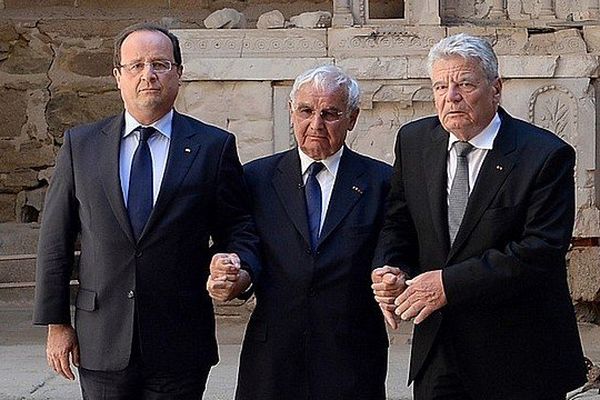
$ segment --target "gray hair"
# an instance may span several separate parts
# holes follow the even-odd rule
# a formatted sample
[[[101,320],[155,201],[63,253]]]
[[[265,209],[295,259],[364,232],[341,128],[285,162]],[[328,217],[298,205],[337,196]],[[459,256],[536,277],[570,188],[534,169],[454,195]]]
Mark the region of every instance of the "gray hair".
[[[346,96],[346,102],[349,112],[353,111],[359,107],[360,91],[359,86],[355,79],[346,74],[342,69],[334,65],[323,65],[306,71],[301,74],[295,79],[290,95],[290,101],[294,107],[298,90],[304,85],[309,83],[314,87],[321,90],[333,90],[344,89]]]
[[[427,61],[427,68],[430,77],[432,73],[433,64],[442,59],[446,59],[453,56],[459,56],[466,59],[473,59],[477,61],[483,70],[487,78],[490,82],[499,77],[498,66],[498,60],[494,51],[490,43],[486,40],[482,38],[460,33],[443,39],[431,48]]]

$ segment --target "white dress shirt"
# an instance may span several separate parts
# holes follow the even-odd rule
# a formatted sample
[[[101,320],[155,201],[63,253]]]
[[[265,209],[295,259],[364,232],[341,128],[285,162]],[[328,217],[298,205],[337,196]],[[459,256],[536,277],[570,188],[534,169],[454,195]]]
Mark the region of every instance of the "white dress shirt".
[[[335,153],[326,159],[318,161],[323,163],[324,167],[316,176],[321,188],[322,196],[322,208],[319,232],[321,231],[327,212],[340,161],[343,150],[343,146]],[[311,164],[317,160],[314,160],[304,153],[298,148],[301,165],[301,171],[304,185],[306,184],[308,177],[308,169]]]
[[[156,131],[148,140],[152,160],[153,174],[153,205],[155,204],[159,193],[167,161],[172,130],[173,109],[171,111],[150,126],[154,127]],[[124,202],[127,204],[130,174],[134,154],[139,143],[140,134],[137,129],[141,124],[132,115],[125,111],[125,127],[121,141],[119,160],[120,179]]]
[[[493,148],[493,144],[501,126],[501,120],[497,112],[489,125],[480,133],[468,141],[474,148],[467,156],[469,172],[469,194],[472,192],[480,170],[487,153]],[[453,144],[460,140],[452,133],[450,132],[448,146],[449,155],[447,158],[447,192],[449,195],[456,170],[457,162],[457,151]]]

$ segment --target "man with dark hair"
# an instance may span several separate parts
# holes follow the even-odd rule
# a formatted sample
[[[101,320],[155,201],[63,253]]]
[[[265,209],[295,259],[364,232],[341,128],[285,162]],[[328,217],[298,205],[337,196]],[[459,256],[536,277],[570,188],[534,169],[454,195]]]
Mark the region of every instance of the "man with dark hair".
[[[47,358],[50,367],[66,378],[74,379],[71,363],[78,365],[83,397],[89,399],[198,399],[202,397],[210,367],[218,361],[212,303],[205,288],[212,251],[209,247],[209,236],[220,251],[232,253],[241,267],[239,285],[232,289],[234,293],[258,274],[257,239],[248,206],[249,202],[232,134],[181,114],[173,109],[183,69],[178,39],[161,26],[141,24],[126,29],[116,40],[113,72],[124,103],[124,113],[93,123],[73,128],[66,132],[54,175],[47,194],[39,242],[34,323],[48,326]],[[69,286],[75,241],[79,237],[82,244],[74,328],[69,311]]]
[[[570,243],[574,216],[574,149],[553,133],[512,117],[500,106],[502,84],[498,71],[498,62],[491,45],[484,39],[459,33],[442,40],[430,50],[428,64],[437,116],[414,121],[401,128],[397,138],[394,172],[383,228],[374,260],[373,290],[391,325],[397,324],[392,313],[415,324],[408,381],[414,381],[414,400],[555,400],[564,399],[566,393],[585,382],[585,370],[579,337],[566,279],[565,255]]]

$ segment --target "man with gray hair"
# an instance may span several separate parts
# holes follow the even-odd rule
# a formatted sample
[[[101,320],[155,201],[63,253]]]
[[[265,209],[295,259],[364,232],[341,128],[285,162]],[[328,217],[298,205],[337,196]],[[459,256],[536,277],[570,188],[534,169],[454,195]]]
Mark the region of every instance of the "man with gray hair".
[[[253,286],[257,302],[246,331],[240,362],[236,400],[346,399],[384,400],[388,341],[384,322],[370,288],[370,265],[383,218],[383,206],[391,175],[391,166],[354,152],[344,145],[347,133],[354,128],[359,112],[359,88],[357,82],[335,66],[328,65],[306,71],[296,79],[291,92],[289,106],[297,148],[253,161],[245,166],[244,174],[251,192],[253,214],[259,233],[264,263],[260,278]],[[230,263],[220,266],[213,264],[208,288],[216,299],[225,300],[231,297],[219,278]]]
[[[395,327],[395,316],[415,322],[409,378],[414,384],[415,399],[557,400],[565,398],[565,394],[585,382],[585,368],[573,309],[567,286],[565,256],[571,237],[574,214],[574,187],[573,174],[575,159],[573,148],[552,133],[512,117],[500,107],[502,84],[498,72],[497,59],[490,44],[481,38],[460,34],[443,39],[430,50],[428,63],[437,115],[410,123],[401,128],[396,143],[396,158],[384,224],[373,263],[373,289],[388,322]]]

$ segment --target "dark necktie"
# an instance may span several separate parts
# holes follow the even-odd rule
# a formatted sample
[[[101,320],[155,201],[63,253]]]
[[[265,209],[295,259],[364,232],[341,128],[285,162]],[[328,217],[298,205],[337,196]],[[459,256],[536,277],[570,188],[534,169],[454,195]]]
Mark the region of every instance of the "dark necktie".
[[[322,198],[321,188],[316,176],[320,172],[324,165],[320,162],[314,162],[309,166],[308,171],[309,175],[305,187],[305,193],[307,209],[307,214],[309,226],[311,243],[311,247],[314,251],[318,242],[321,216]]]
[[[451,245],[454,241],[462,221],[467,205],[469,194],[469,173],[467,156],[474,147],[467,142],[461,141],[453,143],[457,153],[457,164],[452,184],[448,198],[448,222],[450,241]]]
[[[138,130],[140,134],[139,144],[134,154],[132,162],[129,183],[128,199],[127,204],[128,212],[135,239],[138,240],[145,226],[153,207],[153,182],[152,159],[149,146],[147,141],[156,129],[152,127],[139,127]]]

